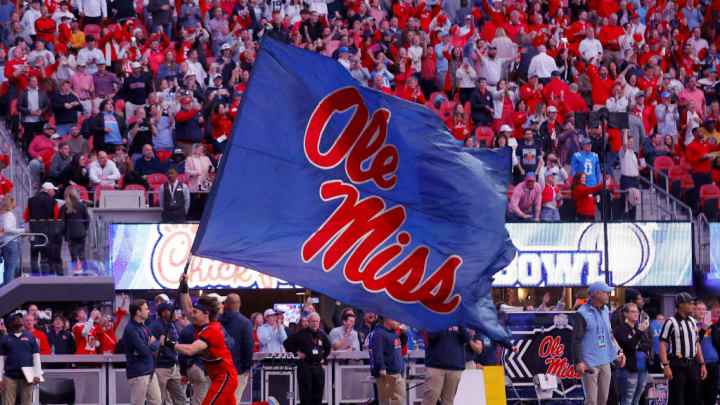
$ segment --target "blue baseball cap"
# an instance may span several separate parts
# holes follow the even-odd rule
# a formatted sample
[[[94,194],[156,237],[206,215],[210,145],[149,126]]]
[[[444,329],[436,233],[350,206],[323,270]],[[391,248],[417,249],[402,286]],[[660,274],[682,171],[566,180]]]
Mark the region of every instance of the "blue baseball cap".
[[[341,53],[348,53],[350,52],[348,48],[344,46],[340,47],[338,51]]]
[[[587,137],[582,137],[580,140],[580,144],[583,145],[592,143],[591,142],[591,140]]]
[[[670,97],[671,93],[669,91],[665,91],[661,94],[661,98],[665,98]]]
[[[588,290],[588,295],[591,296],[596,292],[609,292],[613,291],[613,288],[608,286],[604,281],[600,280],[599,280],[590,284]]]
[[[24,316],[21,314],[23,313],[17,312],[11,314],[7,317],[6,324],[10,324],[15,318]]]
[[[534,172],[529,172],[527,173],[526,174],[524,178],[526,182],[528,180],[537,181],[537,177]]]
[[[166,302],[162,302],[158,307],[157,312],[160,313],[165,310],[173,311],[173,305],[171,302],[167,301]]]

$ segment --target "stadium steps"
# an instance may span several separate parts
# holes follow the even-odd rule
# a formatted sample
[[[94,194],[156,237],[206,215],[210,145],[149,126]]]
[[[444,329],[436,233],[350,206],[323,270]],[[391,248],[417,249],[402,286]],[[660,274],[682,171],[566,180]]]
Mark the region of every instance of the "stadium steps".
[[[24,304],[30,302],[63,302],[106,301],[114,299],[115,293],[113,277],[94,277],[90,276],[74,277],[65,276],[59,277],[53,276],[45,277],[19,277],[0,289],[0,314],[7,314]]]

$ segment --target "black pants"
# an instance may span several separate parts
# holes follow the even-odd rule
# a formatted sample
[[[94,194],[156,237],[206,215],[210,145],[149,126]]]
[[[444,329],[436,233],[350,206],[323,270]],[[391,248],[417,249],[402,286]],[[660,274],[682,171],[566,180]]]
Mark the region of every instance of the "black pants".
[[[464,106],[469,100],[470,102],[470,97],[474,89],[474,87],[472,88],[460,88],[459,99],[460,97],[460,103]],[[468,113],[467,111],[466,114]]]
[[[706,363],[707,375],[706,379],[701,382],[701,397],[703,405],[716,405],[716,398],[718,394],[718,390],[719,368],[718,363]]]
[[[300,405],[321,405],[323,397],[325,373],[323,367],[319,364],[300,364],[297,370],[297,378],[300,401]]]
[[[70,254],[72,262],[76,262],[80,260],[83,261],[85,260],[85,242],[84,238],[72,238],[67,241]]]
[[[699,367],[695,360],[682,360],[674,359],[669,362],[673,376],[673,379],[669,381],[668,386],[669,394],[668,405],[693,405],[698,403],[700,398],[698,393],[700,378]]]
[[[29,147],[29,146],[35,135],[40,134],[44,126],[44,122],[21,122],[24,130],[23,135],[23,146],[26,153]]]
[[[100,24],[102,20],[102,16],[95,17],[91,17],[85,16],[82,21],[82,26],[83,30],[86,25],[91,24],[100,25]]]

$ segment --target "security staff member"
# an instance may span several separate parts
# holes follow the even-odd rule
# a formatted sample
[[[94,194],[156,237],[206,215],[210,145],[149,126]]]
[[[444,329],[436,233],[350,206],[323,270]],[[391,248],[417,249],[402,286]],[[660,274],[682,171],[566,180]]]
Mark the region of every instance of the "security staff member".
[[[47,244],[42,247],[36,245],[42,241],[40,237],[31,242],[31,271],[35,273],[63,275],[62,263],[60,257],[60,248],[58,244],[59,228],[56,222],[59,215],[59,208],[57,203],[54,198],[57,189],[51,182],[45,182],[42,186],[40,192],[35,196],[29,198],[24,216],[24,219],[29,222],[29,226],[30,232],[37,233],[42,233],[46,235],[48,239]],[[38,266],[38,256],[40,256],[40,263]],[[59,244],[63,244],[60,237]]]
[[[669,395],[668,405],[693,405],[699,403],[698,389],[700,381],[708,377],[699,340],[697,325],[694,319],[690,316],[693,312],[695,299],[689,293],[683,292],[674,297],[677,310],[676,314],[665,321],[660,334],[660,341],[659,354],[664,375],[669,381],[668,385]]]
[[[320,317],[315,311],[308,316],[308,328],[302,329],[285,340],[283,344],[287,352],[296,353],[299,358],[297,376],[300,400],[300,405],[321,405],[323,397],[325,376],[322,364],[331,352],[331,344],[325,332],[319,329]]]
[[[387,391],[393,393],[392,396],[378,395],[380,405],[401,405],[405,403],[406,394],[405,383],[403,377],[404,363],[402,353],[402,344],[399,336],[395,331],[399,326],[398,322],[385,317],[382,322],[378,324],[369,336],[370,358],[371,373],[376,379],[379,385],[390,383],[394,384],[394,388]],[[382,392],[385,390],[381,389],[378,391]]]
[[[181,377],[178,362],[178,353],[169,347],[164,346],[158,356],[155,371],[164,404],[184,405],[186,401],[181,382]],[[169,302],[164,302],[159,305],[157,313],[157,318],[151,325],[150,330],[155,339],[159,341],[161,336],[165,335],[167,330],[167,338],[173,341],[177,341],[179,337],[178,332],[174,323],[172,323],[173,311],[173,305]]]
[[[185,222],[187,213],[190,206],[190,197],[189,188],[177,179],[178,172],[174,167],[170,167],[167,171],[168,182],[162,185],[159,194],[159,206],[163,209],[161,214],[163,222],[176,223]]]
[[[3,405],[15,405],[18,392],[21,405],[32,405],[32,399],[33,385],[39,384],[42,373],[38,343],[32,334],[23,330],[22,314],[16,313],[9,316],[7,322],[10,332],[0,339],[0,388],[4,393]],[[33,383],[28,383],[22,371],[21,367],[33,367]]]

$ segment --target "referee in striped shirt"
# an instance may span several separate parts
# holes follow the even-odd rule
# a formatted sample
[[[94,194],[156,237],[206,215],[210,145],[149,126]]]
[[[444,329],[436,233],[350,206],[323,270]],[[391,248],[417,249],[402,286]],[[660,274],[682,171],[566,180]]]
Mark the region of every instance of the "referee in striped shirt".
[[[669,396],[668,405],[694,405],[700,402],[698,390],[700,381],[706,378],[707,372],[703,358],[698,335],[696,322],[692,317],[695,299],[687,291],[676,295],[675,300],[677,310],[676,314],[665,321],[661,330],[659,340],[659,355],[664,374],[668,381]]]

